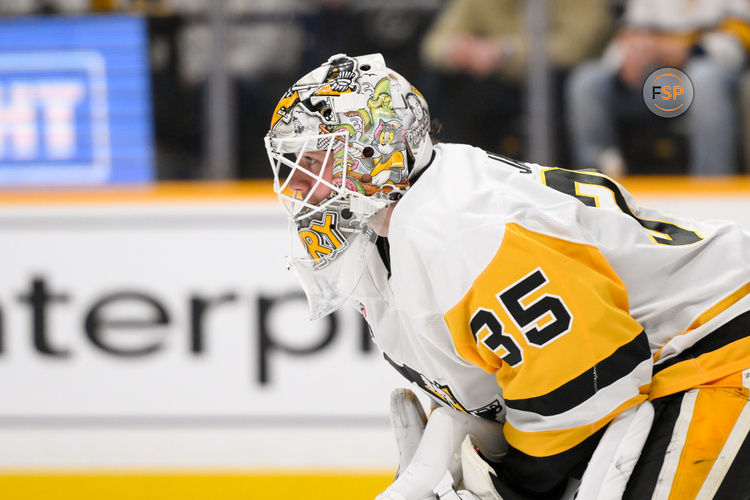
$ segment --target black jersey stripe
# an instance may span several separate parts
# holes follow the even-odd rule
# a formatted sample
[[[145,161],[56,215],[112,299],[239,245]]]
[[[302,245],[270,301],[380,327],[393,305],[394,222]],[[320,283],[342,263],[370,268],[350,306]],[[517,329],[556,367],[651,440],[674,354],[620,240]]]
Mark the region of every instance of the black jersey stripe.
[[[634,339],[620,347],[612,354],[578,376],[559,387],[543,395],[535,397],[522,399],[505,399],[506,406],[511,409],[529,412],[544,416],[556,415],[572,409],[592,397],[599,390],[610,385],[630,373],[641,363],[651,357],[648,341],[645,331],[641,331]]]
[[[715,351],[743,338],[750,336],[750,310],[741,314],[713,331],[705,337],[694,344],[677,355],[665,361],[656,363],[654,367],[654,375],[664,370],[681,362],[696,358],[702,355]]]

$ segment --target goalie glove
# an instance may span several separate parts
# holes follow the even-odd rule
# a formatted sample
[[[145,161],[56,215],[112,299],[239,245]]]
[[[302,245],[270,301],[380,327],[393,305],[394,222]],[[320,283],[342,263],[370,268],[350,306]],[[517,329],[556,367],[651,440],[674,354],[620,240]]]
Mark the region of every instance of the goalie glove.
[[[449,473],[451,489],[462,476],[462,463],[460,451],[462,442],[469,432],[488,450],[488,454],[499,458],[507,448],[500,423],[483,419],[445,407],[435,409],[425,425],[420,415],[424,414],[416,397],[410,390],[398,389],[392,394],[391,405],[391,419],[396,436],[400,459],[399,473],[394,483],[378,496],[375,500],[419,500],[436,498],[436,489]],[[449,500],[448,491],[444,487],[440,497]],[[465,496],[466,500],[472,497]]]
[[[398,388],[393,391],[391,395],[390,409],[391,413],[390,418],[396,441],[399,454],[399,466],[396,477],[401,476],[406,468],[411,462],[422,438],[427,421],[427,418],[421,404],[414,393],[410,389]]]

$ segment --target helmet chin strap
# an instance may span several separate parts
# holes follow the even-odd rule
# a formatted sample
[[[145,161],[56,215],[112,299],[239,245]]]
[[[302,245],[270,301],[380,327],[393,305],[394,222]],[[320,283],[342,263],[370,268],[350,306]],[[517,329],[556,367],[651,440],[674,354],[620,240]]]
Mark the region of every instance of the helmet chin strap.
[[[369,218],[387,206],[391,203],[389,200],[383,198],[377,197],[351,196],[349,203],[349,208],[355,215],[359,215],[363,218]]]

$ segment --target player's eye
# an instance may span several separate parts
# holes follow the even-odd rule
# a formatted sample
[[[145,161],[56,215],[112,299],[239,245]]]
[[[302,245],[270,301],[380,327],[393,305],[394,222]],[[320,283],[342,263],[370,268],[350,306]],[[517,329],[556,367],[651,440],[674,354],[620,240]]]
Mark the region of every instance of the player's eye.
[[[301,165],[307,170],[315,174],[319,173],[322,167],[322,162],[317,158],[309,156],[304,156],[302,160]]]
[[[311,167],[315,165],[317,162],[318,161],[314,158],[309,156],[305,156],[304,158],[303,156],[303,160],[306,165],[307,166]]]

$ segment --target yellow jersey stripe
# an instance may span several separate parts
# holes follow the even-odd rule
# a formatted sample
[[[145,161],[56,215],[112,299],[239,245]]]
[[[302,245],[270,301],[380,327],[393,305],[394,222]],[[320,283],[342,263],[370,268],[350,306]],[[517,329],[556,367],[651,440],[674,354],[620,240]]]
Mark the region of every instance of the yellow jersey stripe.
[[[750,311],[744,313],[718,328],[689,348],[684,350],[676,356],[654,366],[654,374],[648,398],[653,399],[702,385],[750,367]]]
[[[750,294],[750,282],[749,282],[732,293],[704,312],[689,326],[687,330],[681,333],[680,335],[686,334],[703,325],[730,307],[749,294]],[[654,360],[655,362],[659,360],[663,349],[662,347],[654,356]]]

